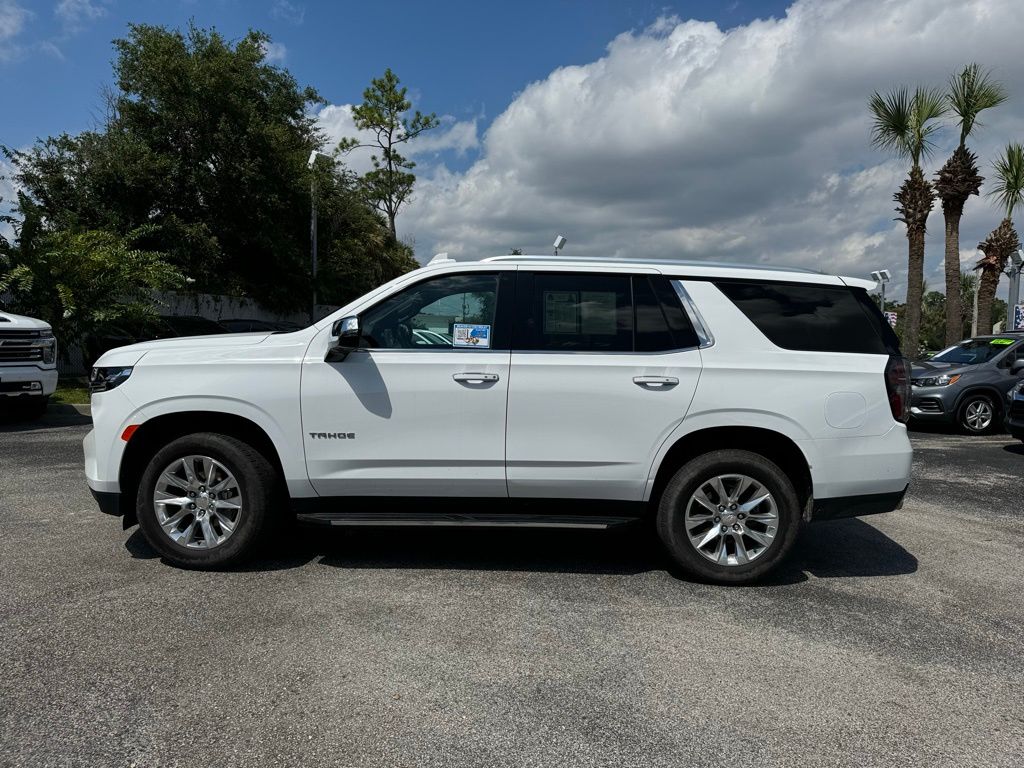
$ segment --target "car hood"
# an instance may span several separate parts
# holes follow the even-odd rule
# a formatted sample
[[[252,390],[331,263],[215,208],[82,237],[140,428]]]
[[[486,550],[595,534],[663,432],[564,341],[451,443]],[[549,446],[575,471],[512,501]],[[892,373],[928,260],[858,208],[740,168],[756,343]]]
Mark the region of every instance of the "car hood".
[[[0,311],[0,330],[42,330],[46,331],[51,330],[51,326],[44,321],[33,318]]]
[[[269,332],[255,332],[199,336],[175,337],[141,342],[113,349],[103,354],[96,363],[96,367],[113,366],[132,366],[147,352],[159,350],[182,349],[203,349],[241,347],[259,344],[272,334]]]
[[[930,362],[926,361],[917,363],[912,366],[912,378],[917,378],[932,377],[944,374],[952,375],[965,373],[977,368],[977,365],[967,365],[937,362]]]

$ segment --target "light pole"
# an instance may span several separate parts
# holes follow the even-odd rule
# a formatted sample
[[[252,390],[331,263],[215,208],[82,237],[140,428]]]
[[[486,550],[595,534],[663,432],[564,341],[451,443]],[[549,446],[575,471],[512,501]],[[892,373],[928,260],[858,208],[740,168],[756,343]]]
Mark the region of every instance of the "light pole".
[[[974,266],[975,275],[973,297],[973,309],[971,335],[973,337],[978,335],[978,302],[981,278],[982,266]],[[979,256],[984,257],[984,252],[978,251]],[[991,332],[990,328],[986,333]]]
[[[889,270],[885,269],[871,272],[871,277],[879,284],[881,303],[881,309],[884,314],[885,310],[885,286],[891,279],[891,274]]]
[[[310,182],[311,196],[311,214],[310,231],[312,286],[312,299],[310,309],[310,323],[315,322],[317,295],[316,291],[318,266],[317,255],[317,196],[316,175],[314,171],[314,167],[318,157],[331,158],[316,150],[312,150],[306,165],[311,172]]]
[[[564,248],[567,242],[565,237],[561,235],[557,235],[553,245],[554,249],[554,254],[557,258],[560,250]]]
[[[1014,321],[1015,319],[1015,308],[1019,301],[1020,275],[1022,267],[1024,264],[1024,250],[1019,250],[1010,254],[1010,265],[1006,272],[1010,278],[1007,313],[1007,321],[1006,326],[1007,330],[1016,330]]]

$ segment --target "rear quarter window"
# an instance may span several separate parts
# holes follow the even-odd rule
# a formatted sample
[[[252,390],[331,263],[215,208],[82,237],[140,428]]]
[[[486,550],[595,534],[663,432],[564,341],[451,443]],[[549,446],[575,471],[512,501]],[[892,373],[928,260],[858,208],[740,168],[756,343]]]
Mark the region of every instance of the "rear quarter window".
[[[713,282],[774,345],[791,350],[850,353],[892,354],[897,346],[895,334],[863,289],[829,285],[720,280]]]

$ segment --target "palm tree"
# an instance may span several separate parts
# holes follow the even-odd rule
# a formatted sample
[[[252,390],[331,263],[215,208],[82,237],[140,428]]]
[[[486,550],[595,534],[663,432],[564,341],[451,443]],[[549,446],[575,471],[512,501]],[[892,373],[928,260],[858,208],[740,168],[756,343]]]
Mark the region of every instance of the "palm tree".
[[[1024,144],[1010,143],[992,165],[997,179],[990,195],[996,198],[1004,214],[1004,220],[977,247],[985,254],[978,262],[981,272],[978,291],[978,333],[989,333],[992,327],[992,306],[999,280],[1011,253],[1021,245],[1012,221],[1013,211],[1024,202]]]
[[[966,66],[960,74],[951,77],[946,97],[949,108],[956,116],[960,129],[959,145],[937,174],[935,189],[942,202],[945,224],[945,256],[946,318],[945,341],[948,346],[961,339],[962,329],[959,289],[960,284],[959,228],[965,202],[972,195],[978,195],[983,178],[979,175],[976,155],[966,148],[965,143],[973,128],[980,125],[977,119],[980,112],[1002,104],[1008,98],[1002,85],[991,80],[990,74],[973,62]]]
[[[932,184],[925,178],[919,163],[935,149],[931,136],[939,127],[935,121],[946,113],[947,105],[943,94],[937,89],[917,87],[912,95],[907,88],[900,87],[884,95],[875,92],[868,103],[872,117],[872,142],[875,147],[911,162],[911,168],[907,178],[895,195],[897,220],[905,223],[908,241],[908,263],[906,315],[902,344],[904,356],[917,357],[921,315],[925,237],[927,218],[932,209],[935,195]]]

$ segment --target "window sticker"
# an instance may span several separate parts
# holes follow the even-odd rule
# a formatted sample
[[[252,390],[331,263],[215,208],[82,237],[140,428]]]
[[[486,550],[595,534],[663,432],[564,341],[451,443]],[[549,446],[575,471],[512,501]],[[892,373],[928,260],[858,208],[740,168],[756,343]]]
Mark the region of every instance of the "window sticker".
[[[464,324],[456,323],[453,327],[453,346],[485,349],[490,348],[491,340],[491,326],[480,324]]]
[[[991,339],[990,345],[1012,345],[1015,341],[1014,339],[1002,338]]]
[[[577,334],[579,326],[579,295],[577,291],[547,291],[543,292],[544,304],[543,333],[548,334]]]

